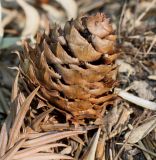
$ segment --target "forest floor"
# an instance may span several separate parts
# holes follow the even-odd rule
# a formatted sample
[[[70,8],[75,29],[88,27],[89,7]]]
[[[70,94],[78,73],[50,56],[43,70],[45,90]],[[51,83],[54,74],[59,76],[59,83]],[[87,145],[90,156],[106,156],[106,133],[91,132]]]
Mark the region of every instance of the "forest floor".
[[[0,12],[1,16],[0,23],[0,82],[0,129],[4,121],[10,110],[11,98],[11,92],[14,80],[17,73],[17,67],[19,63],[18,55],[14,53],[17,50],[21,50],[21,43],[22,39],[26,38],[33,41],[37,31],[43,31],[49,19],[51,24],[58,23],[63,26],[67,19],[75,18],[79,15],[88,14],[88,15],[95,14],[98,12],[104,12],[109,17],[117,36],[117,46],[119,46],[120,56],[116,62],[118,66],[118,79],[120,83],[119,88],[131,94],[141,98],[141,99],[156,103],[156,0],[101,0],[76,0],[76,6],[72,3],[68,4],[68,6],[58,3],[46,0],[34,0],[32,1],[28,0],[27,3],[31,4],[32,8],[26,5],[13,1],[8,1],[2,0]],[[146,109],[141,106],[132,103],[123,99],[120,106],[126,106],[126,112],[123,112],[122,118],[124,123],[120,123],[117,125],[123,125],[127,127],[125,128],[118,127],[116,135],[107,141],[105,150],[110,160],[115,160],[119,159],[128,160],[156,160],[156,112],[150,109]],[[126,137],[133,129],[131,140],[127,140]],[[33,20],[32,16],[36,17],[35,21]],[[27,12],[33,12],[30,14]]]

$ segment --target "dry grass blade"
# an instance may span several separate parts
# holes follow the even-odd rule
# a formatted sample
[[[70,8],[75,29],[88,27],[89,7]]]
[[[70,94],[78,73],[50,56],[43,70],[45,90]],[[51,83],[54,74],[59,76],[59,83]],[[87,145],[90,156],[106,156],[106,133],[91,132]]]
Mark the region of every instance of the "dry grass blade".
[[[13,102],[17,96],[18,94],[18,82],[19,74],[19,70],[17,67],[13,69],[17,69],[17,74],[14,81],[12,89],[11,98],[11,102]]]
[[[53,107],[48,110],[42,113],[35,118],[32,123],[32,127],[35,131],[39,130],[39,125],[40,123],[45,117],[47,115],[54,110],[54,107]]]
[[[3,124],[2,129],[1,127],[0,140],[0,157],[4,155],[7,149],[7,145],[9,137],[10,130],[12,123],[14,120],[18,105],[18,96],[13,103],[12,103],[10,107],[11,109],[10,108],[10,113],[7,117],[4,123]]]
[[[65,138],[79,134],[82,134],[86,132],[84,131],[65,131],[67,132],[62,132],[54,134],[50,134],[40,137],[26,141],[23,145],[23,147],[33,147],[46,144],[49,143],[51,143],[61,139]]]
[[[1,129],[0,138],[1,139],[0,144],[0,157],[2,157],[5,153],[7,144],[8,136],[6,125],[5,121]]]
[[[62,159],[67,160],[68,159],[69,160],[74,159],[72,157],[60,154],[50,153],[39,153],[32,155],[25,157],[27,158],[22,158],[19,160],[52,160],[50,159],[58,160]],[[13,160],[15,160],[14,158]]]
[[[19,142],[16,142],[18,143],[14,145],[2,158],[1,156],[1,160],[11,160],[12,158],[18,150],[22,145],[24,143],[25,139],[20,140]]]
[[[10,149],[16,142],[19,132],[25,116],[29,108],[30,104],[32,100],[36,94],[39,88],[38,86],[34,91],[30,94],[22,105],[17,115],[14,123],[12,127],[12,131],[11,129],[8,145],[8,149]]]
[[[59,143],[56,143],[52,144],[42,145],[37,147],[33,147],[25,149],[22,150],[17,152],[14,156],[13,159],[18,159],[25,158],[29,156],[37,153],[41,151],[42,152],[47,150],[51,148],[58,147],[66,147],[66,145],[64,144]]]
[[[39,14],[35,8],[28,4],[23,0],[17,0],[18,4],[21,6],[25,13],[26,17],[26,22],[25,27],[22,33],[22,36],[26,36],[30,35],[28,36],[33,35],[33,36],[37,33],[39,26],[40,22],[40,18]]]

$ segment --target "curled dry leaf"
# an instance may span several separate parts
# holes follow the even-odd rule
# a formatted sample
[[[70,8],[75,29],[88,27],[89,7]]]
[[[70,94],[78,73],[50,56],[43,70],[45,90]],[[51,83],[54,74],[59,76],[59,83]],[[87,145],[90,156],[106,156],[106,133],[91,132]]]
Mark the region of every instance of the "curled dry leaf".
[[[68,20],[72,19],[73,17],[73,19],[77,18],[78,11],[78,7],[75,1],[76,0],[70,0],[66,1],[62,0],[54,0],[59,3],[60,3],[65,10],[67,14]]]
[[[126,132],[125,139],[129,139],[126,141],[129,143],[136,143],[142,139],[153,130],[156,126],[156,117],[153,118],[149,120],[148,120],[141,125],[136,128],[135,128],[131,131],[127,133]]]
[[[26,4],[25,0],[17,0],[18,3],[22,8],[23,9],[26,16],[26,23],[24,29],[22,33],[22,36],[25,36],[23,37],[32,35],[34,36],[37,32],[39,27],[40,22],[40,18],[39,14],[36,9],[27,3]]]

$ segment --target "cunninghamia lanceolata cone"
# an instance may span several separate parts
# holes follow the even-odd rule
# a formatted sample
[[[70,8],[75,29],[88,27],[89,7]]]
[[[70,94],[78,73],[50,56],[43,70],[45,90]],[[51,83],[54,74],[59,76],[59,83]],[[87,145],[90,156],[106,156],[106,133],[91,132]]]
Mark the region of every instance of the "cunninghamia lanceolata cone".
[[[24,45],[24,51],[21,57],[20,67],[22,72],[21,77],[29,90],[33,90],[35,87],[40,86],[39,95],[38,97],[58,108],[72,115],[72,117],[76,119],[93,118],[97,118],[102,111],[103,107],[113,103],[117,96],[113,92],[113,88],[117,85],[116,76],[117,68],[114,62],[118,55],[116,48],[116,37],[113,33],[113,29],[107,17],[103,14],[100,13],[94,16],[80,17],[78,19],[67,22],[63,30],[56,26],[50,29],[48,34],[37,34],[36,43],[34,48],[26,41]]]

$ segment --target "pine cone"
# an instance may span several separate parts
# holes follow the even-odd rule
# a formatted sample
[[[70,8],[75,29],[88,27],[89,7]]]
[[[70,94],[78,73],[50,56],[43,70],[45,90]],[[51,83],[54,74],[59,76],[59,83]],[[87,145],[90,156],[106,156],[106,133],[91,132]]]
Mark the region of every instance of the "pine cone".
[[[40,86],[39,94],[38,97],[48,103],[66,112],[71,114],[73,119],[95,118],[99,117],[103,107],[113,103],[116,97],[112,90],[117,85],[116,76],[116,66],[114,62],[118,55],[115,45],[116,36],[113,34],[113,30],[108,18],[103,14],[98,14],[95,16],[81,17],[75,20],[72,20],[66,23],[64,30],[56,26],[49,30],[48,35],[44,34],[43,35],[39,34],[37,35],[35,47],[31,47],[29,43],[25,41],[24,47],[24,51],[21,55],[20,67],[22,72],[21,77],[25,85],[25,89],[33,91],[32,90],[38,86]]]

